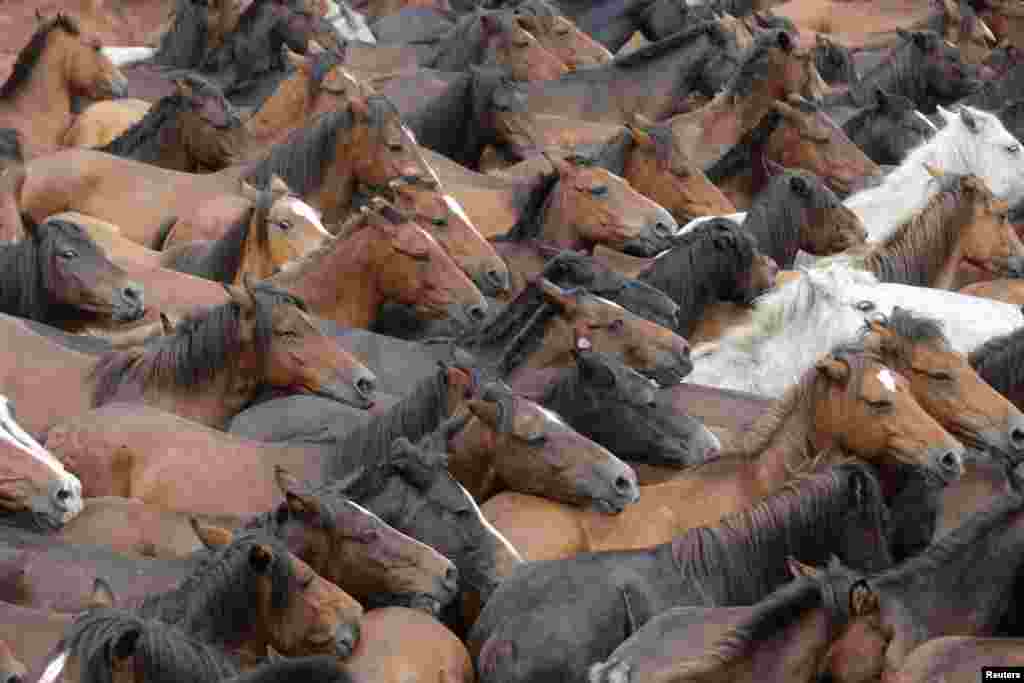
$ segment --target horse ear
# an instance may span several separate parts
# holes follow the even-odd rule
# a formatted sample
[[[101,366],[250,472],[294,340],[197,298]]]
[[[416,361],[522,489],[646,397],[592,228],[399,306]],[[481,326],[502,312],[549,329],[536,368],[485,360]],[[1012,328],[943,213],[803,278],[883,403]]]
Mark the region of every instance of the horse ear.
[[[268,546],[264,544],[257,544],[250,549],[249,556],[249,565],[252,570],[258,573],[265,573],[269,567],[274,557],[272,549]]]
[[[254,203],[256,203],[260,195],[260,191],[255,187],[243,179],[240,183],[240,195],[248,199]]]
[[[961,106],[959,109],[959,117],[967,129],[972,133],[977,134],[979,131],[979,125],[977,120],[973,113],[966,107]]]
[[[952,112],[945,108],[940,105],[936,105],[936,110],[942,118],[945,124],[949,124],[953,120],[955,116]]]
[[[171,322],[168,316],[164,312],[160,312],[159,315],[163,333],[166,336],[170,336],[174,334],[174,326]]]
[[[291,189],[285,181],[281,177],[276,174],[273,174],[270,181],[270,192],[277,197],[285,196],[291,193]]]
[[[308,74],[310,70],[310,62],[305,56],[300,55],[285,47],[285,55],[291,65],[300,72]]]
[[[497,402],[490,401],[479,399],[473,399],[467,402],[466,406],[471,413],[494,430],[498,430],[501,424],[501,408]]]
[[[878,612],[880,608],[879,599],[877,594],[870,586],[866,580],[862,579],[855,583],[851,588],[849,596],[850,602],[850,611],[854,616],[859,617],[870,615]]]
[[[923,166],[930,176],[937,179],[943,177],[944,171],[933,165],[923,162]]]
[[[244,286],[241,287],[233,284],[224,283],[223,286],[230,298],[244,310],[251,310],[256,305],[250,294]]]
[[[200,523],[196,517],[190,517],[190,524],[197,537],[207,550],[215,551],[230,544],[233,539],[233,532],[211,525],[207,525]]]
[[[924,33],[915,31],[911,34],[914,42],[921,50],[928,51],[931,46],[928,35]]]
[[[314,496],[307,495],[301,492],[302,486],[300,482],[283,467],[275,465],[275,480],[284,497],[290,513],[297,517],[319,517],[322,512],[319,500]]]
[[[804,577],[811,578],[816,578],[823,574],[821,570],[803,563],[792,557],[787,557],[786,560],[788,569],[794,578],[800,578]]]
[[[272,663],[282,661],[286,658],[271,645],[269,643],[267,646],[267,661]]]
[[[884,111],[889,108],[889,96],[880,86],[876,86],[874,90],[874,97],[879,109]]]
[[[797,195],[804,198],[810,197],[811,193],[811,189],[807,179],[800,175],[795,175],[790,178],[790,189]]]
[[[92,593],[87,604],[89,609],[104,608],[114,608],[116,605],[116,599],[113,590],[105,579],[98,577],[94,580]]]
[[[539,285],[542,294],[547,302],[557,306],[567,314],[571,316],[575,314],[578,306],[578,301],[575,292],[565,290],[545,278],[541,278]]]
[[[816,370],[830,380],[837,383],[845,384],[848,379],[850,372],[849,366],[843,361],[835,357],[830,355],[818,361],[815,365]]]
[[[652,148],[656,145],[653,139],[642,127],[648,124],[640,123],[641,115],[635,115],[633,121],[626,125],[636,144],[641,147],[646,148]]]

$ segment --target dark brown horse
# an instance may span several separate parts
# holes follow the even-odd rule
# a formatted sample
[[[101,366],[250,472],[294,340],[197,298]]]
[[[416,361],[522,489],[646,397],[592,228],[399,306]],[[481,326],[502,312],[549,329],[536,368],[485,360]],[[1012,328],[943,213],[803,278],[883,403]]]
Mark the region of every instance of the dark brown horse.
[[[29,218],[24,223],[27,235],[22,241],[11,243],[0,243],[0,312],[51,324],[72,326],[87,320],[112,320],[116,322],[129,322],[139,319],[145,311],[144,288],[130,279],[122,268],[114,264],[81,227],[69,221],[53,220],[37,225]]]
[[[25,47],[20,51],[11,76],[0,88],[0,125],[17,129],[21,134],[26,156],[31,159],[58,149],[64,134],[72,122],[72,98],[81,95],[98,99],[123,95],[126,85],[126,78],[101,51],[102,47],[99,41],[83,35],[77,23],[68,16],[58,14],[53,19],[43,20]]]

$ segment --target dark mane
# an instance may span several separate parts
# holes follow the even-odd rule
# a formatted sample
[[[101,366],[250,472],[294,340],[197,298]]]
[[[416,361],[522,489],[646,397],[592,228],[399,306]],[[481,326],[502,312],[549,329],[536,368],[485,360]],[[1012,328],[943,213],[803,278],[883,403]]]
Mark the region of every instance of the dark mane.
[[[288,658],[268,662],[250,671],[245,672],[222,683],[295,683],[300,681],[304,683],[348,683],[353,679],[339,664],[337,658],[332,656],[309,656],[311,657]]]
[[[622,55],[616,56],[610,64],[612,66],[625,68],[638,67],[644,67],[648,61],[662,56],[688,44],[703,35],[707,35],[713,42],[720,45],[725,43],[728,38],[719,24],[714,21],[707,21],[658,41]]]
[[[81,35],[78,25],[70,16],[58,13],[56,17],[44,23],[38,27],[24,48],[19,52],[11,74],[7,80],[0,88],[0,99],[5,99],[15,96],[19,90],[29,79],[35,67],[45,50],[50,33],[55,30],[61,30],[73,36]]]
[[[827,209],[839,206],[840,202],[833,192],[823,184],[817,176],[807,171],[790,170],[770,179],[767,185],[753,202],[742,229],[755,237],[759,251],[775,260],[781,269],[792,265],[800,246],[802,229],[807,219],[805,208]],[[797,177],[803,177],[813,196],[806,199],[796,196],[790,182]]]
[[[714,595],[719,604],[752,604],[788,578],[787,557],[796,557],[811,564],[827,562],[836,544],[847,532],[852,511],[887,539],[889,520],[880,485],[868,466],[851,463],[832,467],[821,472],[798,479],[749,509],[728,515],[717,524],[693,528],[671,542],[673,556],[682,575],[701,586],[700,590],[708,595]],[[886,569],[893,564],[888,548],[871,548],[875,570]]]
[[[19,130],[12,128],[0,128],[0,160],[11,161],[15,161],[19,163],[23,163],[24,159],[21,141],[21,136]]]
[[[54,293],[59,289],[58,274],[54,269],[56,242],[58,236],[73,240],[76,247],[83,251],[100,252],[98,248],[88,235],[75,224],[61,220],[49,220],[33,228],[34,224],[27,215],[23,214],[26,227],[27,237],[18,242],[0,243],[0,312],[46,323],[62,306],[54,300]]]
[[[861,76],[858,81],[850,86],[847,97],[858,107],[867,106],[873,102],[876,87],[881,87],[888,92],[900,93],[919,103],[926,99],[922,91],[926,85],[921,82],[920,60],[924,53],[916,40],[901,37],[899,43],[883,61]],[[920,31],[926,43],[942,50],[945,44],[941,37],[932,31]],[[827,103],[833,98],[826,98]]]
[[[159,47],[151,59],[154,64],[181,69],[196,68],[201,64],[207,48],[209,28],[207,22],[206,5],[201,5],[194,0],[178,0],[174,13],[174,23],[162,37]]]
[[[714,301],[722,300],[748,303],[741,300],[746,294],[743,282],[751,269],[757,249],[755,239],[731,219],[716,218],[698,226],[678,239],[669,252],[655,260],[649,268],[638,275],[639,279],[665,292],[679,305],[677,331],[684,336],[691,334],[707,306]]]
[[[97,149],[99,151],[127,158],[136,158],[142,161],[150,161],[156,158],[161,146],[158,133],[166,125],[174,125],[177,121],[178,115],[188,109],[188,99],[176,93],[162,98],[148,110],[144,117],[138,121],[105,146]]]
[[[560,178],[556,170],[551,173],[546,174],[535,184],[531,187],[529,192],[522,204],[518,220],[508,232],[492,239],[501,242],[521,242],[538,239],[541,234],[548,203]]]
[[[246,180],[259,187],[267,186],[273,174],[280,176],[298,197],[312,192],[322,184],[325,172],[329,164],[334,161],[339,133],[350,133],[357,123],[350,107],[321,114],[313,121],[290,135],[285,142],[276,145],[266,157],[246,173]],[[387,121],[398,117],[397,111],[392,103],[383,96],[375,95],[366,99],[370,117],[368,126],[380,134]]]
[[[628,128],[623,127],[617,134],[595,149],[592,156],[594,164],[618,175],[623,175],[627,159],[635,144],[634,137]]]
[[[280,610],[288,607],[296,589],[297,580],[291,562],[291,554],[282,542],[267,534],[251,532],[239,535],[228,545],[211,556],[176,588],[165,593],[145,598],[138,609],[140,615],[178,626],[204,642],[229,645],[251,632],[255,619],[252,611],[259,593],[263,576],[269,575],[271,586],[270,604],[273,609]],[[268,546],[272,555],[270,564],[262,574],[255,573],[250,563],[250,553],[257,546]]]
[[[235,281],[242,263],[245,242],[250,236],[250,231],[255,230],[254,238],[261,247],[265,248],[269,240],[266,221],[267,214],[274,200],[273,194],[265,190],[260,193],[255,206],[245,211],[225,233],[211,245],[210,249],[196,266],[194,274],[218,282],[230,283]],[[183,272],[191,272],[190,268],[182,268]]]
[[[531,282],[503,309],[500,314],[478,331],[470,333],[459,343],[484,361],[488,373],[497,373],[497,378],[505,378],[532,354],[542,343],[548,322],[558,315],[558,309],[547,304],[538,283]],[[575,292],[585,294],[586,290],[579,288]]]
[[[155,338],[142,347],[113,351],[101,357],[90,374],[94,381],[93,404],[99,406],[114,398],[123,384],[134,381],[144,388],[152,385],[182,389],[198,389],[211,382],[223,372],[235,373],[243,350],[241,334],[242,311],[239,303],[233,301],[188,316],[177,325],[174,335]],[[294,305],[306,311],[304,304],[294,296],[265,284],[261,284],[252,289],[255,322],[254,351],[259,359],[265,359],[269,353],[272,337],[272,309],[279,305]]]
[[[750,169],[752,156],[757,149],[766,145],[770,137],[782,122],[782,116],[779,111],[773,109],[762,117],[761,121],[753,128],[742,136],[737,143],[728,150],[717,160],[703,170],[709,181],[718,184],[731,177]]]
[[[383,415],[374,416],[371,420],[348,432],[343,436],[332,435],[332,456],[324,459],[322,467],[322,481],[329,481],[346,477],[358,466],[374,463],[384,458],[390,451],[392,442],[403,435],[411,440],[417,440],[436,429],[446,415],[448,404],[448,373],[445,367],[439,367],[437,371],[417,384],[410,393]]]
[[[77,678],[82,683],[112,683],[110,653],[122,637],[138,632],[133,660],[135,673],[149,683],[178,683],[185,680],[196,683],[215,683],[238,673],[238,669],[219,648],[203,643],[180,630],[161,621],[145,619],[124,610],[98,608],[86,612],[74,622],[64,640],[72,656],[78,660],[81,669]]]
[[[750,47],[744,56],[736,72],[726,86],[726,90],[732,97],[743,97],[750,94],[756,83],[763,81],[768,74],[771,67],[771,54],[779,48],[779,36],[786,32],[778,29],[765,32],[758,36],[754,45]],[[796,38],[790,38],[795,44]]]
[[[929,200],[925,207],[901,224],[883,241],[874,247],[864,260],[864,267],[875,273],[880,282],[896,282],[925,287],[947,260],[958,239],[962,225],[958,215],[972,208],[963,202],[965,179],[973,176],[948,173],[934,180],[940,188]]]
[[[1024,326],[1010,333],[990,339],[969,353],[968,361],[981,378],[1004,396],[1009,396],[1019,387],[1024,385]]]

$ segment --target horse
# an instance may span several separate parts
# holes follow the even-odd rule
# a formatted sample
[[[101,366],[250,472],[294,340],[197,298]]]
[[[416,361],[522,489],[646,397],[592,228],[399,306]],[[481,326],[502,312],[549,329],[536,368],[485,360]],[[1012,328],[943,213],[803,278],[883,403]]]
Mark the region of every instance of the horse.
[[[812,465],[842,457],[854,457],[881,465],[907,464],[923,470],[931,482],[950,482],[960,476],[965,449],[923,410],[909,389],[908,381],[888,368],[878,356],[855,345],[839,345],[832,354],[823,357],[746,431],[724,448],[721,457],[688,470],[662,484],[642,487],[640,500],[615,517],[602,516],[519,494],[501,494],[483,505],[486,516],[513,542],[527,560],[557,559],[588,551],[636,549],[663,543],[687,529],[714,522],[726,514],[743,508],[774,492]],[[545,528],[544,534],[536,534],[535,528]],[[879,412],[879,402],[887,412]]]
[[[843,132],[877,164],[898,166],[911,151],[923,145],[939,130],[930,120],[918,111],[911,100],[900,95],[890,95],[880,87],[876,87],[873,104],[862,109],[843,125]]]
[[[969,681],[986,667],[1020,667],[1024,661],[1021,638],[993,638],[962,636],[947,636],[929,640],[909,654],[894,677],[904,683],[926,683],[944,676],[949,680]]]
[[[557,79],[570,71],[564,61],[552,53],[544,46],[510,14],[497,13],[480,15],[479,21],[483,30],[484,40],[493,61],[507,72],[512,79],[525,82]]]
[[[773,286],[777,268],[772,257],[763,255],[758,248],[758,238],[727,219],[716,218],[679,237],[670,251],[659,257],[638,275],[638,279],[667,293],[679,306],[675,331],[689,340],[701,324],[709,308],[721,301],[747,305]]]
[[[32,159],[58,149],[63,135],[72,123],[72,98],[81,95],[101,99],[124,95],[127,82],[124,75],[102,54],[100,42],[82,35],[78,25],[72,18],[58,13],[53,19],[42,21],[27,44],[19,53],[11,75],[0,88],[0,125],[19,130],[27,159]]]
[[[967,64],[982,64],[986,58],[997,45],[998,40],[986,23],[969,3],[963,0],[941,0],[941,14],[933,15],[929,19],[929,27],[942,35],[944,40],[958,47],[962,58]]]
[[[0,244],[21,240],[26,236],[19,206],[21,190],[25,180],[24,159],[20,133],[14,128],[0,128]]]
[[[299,300],[263,284],[251,290],[229,285],[230,302],[186,318],[169,337],[159,337],[143,347],[111,352],[98,359],[67,349],[32,332],[8,318],[5,326],[6,354],[21,361],[4,363],[3,392],[19,404],[26,430],[37,435],[58,420],[113,400],[152,402],[212,426],[222,426],[257,394],[262,384],[321,394],[365,408],[372,402],[374,375],[349,355],[328,341],[308,316]],[[58,397],[43,397],[33,390],[36,384],[26,383],[25,357],[32,357],[31,372],[36,381],[48,376],[65,389]]]
[[[368,327],[377,316],[380,305],[390,300],[413,306],[418,316],[430,319],[451,317],[474,326],[486,317],[487,302],[479,291],[432,236],[382,198],[376,197],[320,248],[266,280],[302,298],[315,315],[351,327]],[[347,279],[354,277],[360,284],[359,288],[348,289]]]
[[[190,173],[221,170],[230,164],[237,153],[237,132],[243,124],[233,107],[217,86],[196,75],[186,74],[183,78],[174,80],[176,92],[172,95],[162,98],[150,108],[140,120],[105,146],[96,147],[97,151],[146,162],[161,168]],[[72,128],[68,135],[74,135]]]
[[[846,205],[859,215],[867,229],[870,241],[881,241],[926,205],[938,188],[925,164],[949,174],[974,174],[982,180],[997,197],[1013,205],[1024,197],[1024,158],[1019,141],[1010,134],[995,115],[962,105],[956,114],[939,107],[938,112],[946,123],[928,142],[910,153],[899,166],[885,177],[880,185],[855,194],[846,200]]]
[[[743,134],[758,124],[776,100],[785,100],[792,94],[807,94],[812,99],[819,99],[823,84],[814,65],[811,53],[797,48],[795,37],[784,31],[770,31],[759,37],[755,45],[747,51],[741,65],[725,87],[711,102],[697,110],[672,117],[666,122],[671,128],[681,149],[693,162],[703,166],[715,160],[736,143]]]
[[[332,223],[341,208],[349,205],[357,181],[381,185],[396,177],[429,175],[429,170],[393,107],[383,97],[351,98],[348,107],[320,116],[311,126],[299,132],[254,166],[233,166],[213,174],[184,174],[90,150],[65,150],[29,163],[26,168],[27,178],[21,194],[21,209],[38,221],[53,214],[72,209],[119,225],[124,236],[144,246],[152,246],[171,219],[178,218],[173,230],[180,240],[218,237],[224,228],[218,225],[210,236],[200,227],[221,217],[217,208],[239,192],[241,178],[257,186],[264,186],[276,173],[301,197],[324,214],[323,221]],[[185,232],[191,222],[193,232]]]
[[[75,475],[70,473],[41,445],[22,429],[14,417],[13,405],[6,396],[0,396],[0,453],[4,462],[0,464],[3,486],[0,490],[0,507],[6,516],[25,517],[37,527],[46,530],[60,529],[79,515],[83,508],[81,483]]]
[[[465,335],[458,343],[476,354],[485,370],[514,384],[517,373],[530,369],[570,367],[573,363],[574,349],[593,350],[619,357],[629,366],[665,385],[675,384],[690,372],[689,347],[681,337],[628,311],[617,304],[591,294],[581,288],[565,290],[545,279],[529,284],[494,320],[477,331]]]
[[[611,62],[614,57],[610,51],[579,28],[568,18],[557,13],[527,13],[529,9],[541,4],[536,2],[528,3],[524,2],[517,7],[515,20],[538,40],[540,44],[563,62],[570,71],[598,66]]]
[[[916,647],[931,639],[948,635],[983,636],[994,634],[1001,618],[1013,605],[1015,575],[1022,559],[1019,530],[1022,502],[1016,471],[1011,476],[1015,488],[968,519],[958,528],[933,542],[924,552],[887,571],[867,577],[865,582],[880,607],[874,615],[853,620],[831,645],[824,674],[839,682],[850,683],[893,677]],[[971,581],[962,581],[965,575],[971,575]]]
[[[61,141],[61,147],[99,148],[109,144],[141,120],[153,105],[148,101],[126,98],[115,100],[102,100],[88,105],[75,117],[74,121],[65,133]]]
[[[930,169],[938,182],[926,204],[917,214],[906,220],[884,239],[871,244],[863,255],[848,255],[852,265],[875,273],[880,282],[897,282],[914,286],[957,290],[977,282],[1024,274],[1024,245],[1008,221],[1009,207],[1005,201],[998,199],[979,176],[942,173]]]
[[[21,683],[23,677],[27,672],[25,665],[14,656],[6,642],[0,639],[0,681],[7,683]]]
[[[400,211],[412,217],[418,225],[434,237],[459,267],[470,277],[481,293],[487,296],[501,296],[510,293],[510,274],[507,266],[490,243],[482,236],[457,199],[443,191],[438,179],[434,177],[401,178],[390,181],[385,188],[374,188]]]
[[[273,177],[270,188],[262,192],[250,187],[242,189],[253,201],[252,209],[241,217],[220,239],[210,242],[196,241],[177,245],[159,255],[159,264],[163,267],[218,282],[241,284],[244,277],[261,279],[269,277],[291,262],[307,255],[319,247],[330,235],[307,205],[291,196],[289,190],[279,178]]]
[[[567,681],[585,681],[588,666],[605,658],[643,624],[670,607],[744,605],[761,600],[790,579],[787,557],[825,559],[834,551],[876,571],[891,567],[885,528],[887,517],[880,485],[863,465],[845,465],[814,475],[758,503],[754,508],[737,512],[712,525],[692,529],[660,545],[628,551],[585,553],[569,559],[530,563],[505,579],[487,602],[469,637],[470,651],[476,654],[482,682],[527,680],[543,671]]]
[[[791,566],[796,579],[750,607],[687,607],[670,609],[653,618],[617,648],[606,661],[592,665],[588,672],[588,683],[632,683],[640,680],[661,681],[696,681],[723,676],[739,681],[812,681],[823,666],[824,652],[834,636],[854,618],[871,616],[878,607],[861,583],[841,581],[824,570],[800,574],[800,562],[793,560]]]
[[[18,242],[0,244],[0,311],[40,322],[72,326],[84,320],[112,320],[118,323],[136,321],[145,312],[145,294],[143,286],[131,280],[123,269],[109,260],[103,250],[76,223],[60,220],[49,220],[38,225],[29,219],[24,221],[26,237]]]
[[[813,50],[815,57],[815,65],[826,84],[831,85],[840,85],[844,84],[851,86],[860,80],[849,49],[831,39],[825,35],[818,33],[815,38],[815,46]]]

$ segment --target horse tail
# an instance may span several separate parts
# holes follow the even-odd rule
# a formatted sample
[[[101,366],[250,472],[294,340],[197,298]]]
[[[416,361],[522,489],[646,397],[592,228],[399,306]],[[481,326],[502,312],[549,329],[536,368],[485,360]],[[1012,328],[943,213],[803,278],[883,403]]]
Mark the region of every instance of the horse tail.
[[[178,220],[178,216],[173,216],[162,223],[159,228],[151,248],[156,251],[163,251],[166,242],[170,234],[172,229],[176,224]]]

